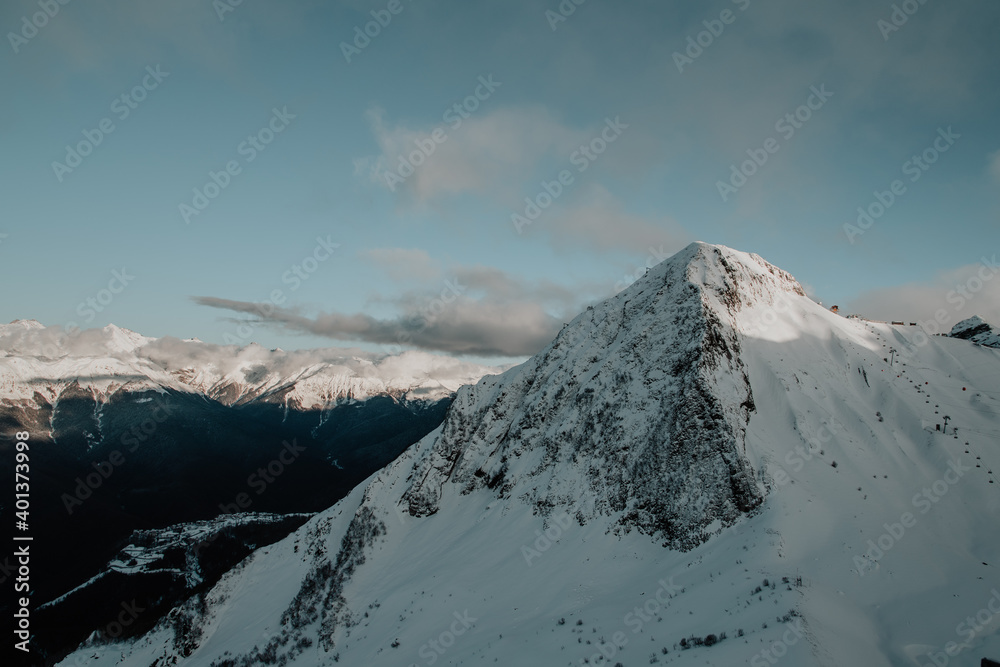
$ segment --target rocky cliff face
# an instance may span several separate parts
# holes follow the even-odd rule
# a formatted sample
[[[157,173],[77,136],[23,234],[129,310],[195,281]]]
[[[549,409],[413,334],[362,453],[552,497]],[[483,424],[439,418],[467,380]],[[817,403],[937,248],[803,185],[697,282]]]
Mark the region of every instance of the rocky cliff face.
[[[698,243],[654,269],[642,280],[612,299],[587,310],[564,328],[550,346],[523,365],[461,390],[432,449],[412,470],[413,482],[404,498],[408,513],[416,517],[434,514],[447,488],[468,492],[487,487],[501,498],[515,497],[546,517],[555,511],[571,513],[582,524],[597,514],[616,517],[618,531],[634,529],[656,536],[672,548],[689,548],[761,504],[762,494],[742,453],[747,423],[755,405],[742,360],[733,320],[744,304],[766,299],[773,290],[802,290],[791,277],[756,257]]]
[[[1000,348],[1000,332],[994,327],[977,316],[973,316],[955,325],[949,334],[952,337],[970,341],[977,344],[989,347]]]

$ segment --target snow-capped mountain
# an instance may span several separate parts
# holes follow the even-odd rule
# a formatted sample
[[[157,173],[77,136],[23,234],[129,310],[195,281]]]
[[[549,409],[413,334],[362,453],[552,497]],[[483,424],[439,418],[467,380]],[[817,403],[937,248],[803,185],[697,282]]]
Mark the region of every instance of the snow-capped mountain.
[[[187,603],[138,639],[84,644],[63,665],[473,665],[867,665],[978,664],[980,657],[999,657],[1000,539],[994,529],[1000,502],[994,471],[1000,464],[1000,351],[953,338],[928,336],[922,329],[842,318],[810,300],[793,277],[758,257],[720,246],[693,244],[611,299],[581,314],[544,350],[524,364],[460,390],[443,424],[337,503],[282,540],[246,558],[204,595]]]
[[[1000,331],[977,316],[973,316],[956,324],[952,329],[949,336],[970,341],[977,344],[996,348],[1000,348]]]
[[[285,352],[251,345],[241,348],[210,345],[196,340],[152,339],[115,326],[70,333],[27,320],[0,326],[0,420],[10,432],[28,431],[32,444],[32,513],[37,554],[32,563],[41,573],[32,589],[40,612],[33,627],[33,647],[39,655],[61,656],[121,611],[101,603],[103,591],[129,591],[147,612],[132,631],[153,625],[166,606],[187,598],[192,591],[161,567],[156,572],[124,573],[114,566],[114,556],[134,532],[214,519],[232,512],[291,514],[324,510],[440,424],[457,388],[495,369],[414,351],[390,357],[347,348]],[[206,587],[246,553],[232,535],[225,548],[209,550],[208,576],[197,587]],[[279,539],[305,520],[271,522],[245,538],[258,546]],[[14,478],[13,438],[0,440],[0,474]],[[0,519],[13,523],[14,504],[0,500]],[[7,612],[8,599],[0,599],[0,612]]]
[[[102,398],[119,391],[172,390],[202,394],[227,405],[244,404],[259,400],[301,410],[323,409],[337,403],[382,395],[408,400],[439,400],[449,397],[459,387],[499,370],[415,350],[392,356],[338,348],[296,351],[270,350],[253,343],[243,347],[210,345],[197,340],[154,339],[111,325],[99,329],[70,333],[32,321],[19,320],[0,327],[0,402],[31,399],[39,391],[49,402],[73,385]]]

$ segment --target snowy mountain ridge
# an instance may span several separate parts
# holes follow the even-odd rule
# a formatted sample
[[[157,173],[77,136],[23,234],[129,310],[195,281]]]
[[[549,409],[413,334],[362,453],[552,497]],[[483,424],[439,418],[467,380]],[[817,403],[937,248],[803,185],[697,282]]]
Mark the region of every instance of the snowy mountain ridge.
[[[460,385],[473,382],[496,369],[417,351],[405,352],[396,356],[380,355],[353,349],[331,349],[287,352],[267,349],[253,343],[244,347],[210,345],[196,340],[154,339],[111,325],[70,335],[56,327],[46,327],[35,321],[17,320],[0,328],[0,401],[30,401],[38,391],[50,403],[72,386],[102,398],[120,391],[171,390],[205,395],[228,405],[265,401],[305,410],[322,409],[340,401],[362,400],[373,395],[388,395],[407,400],[438,400],[450,396]]]
[[[1000,348],[1000,331],[977,316],[973,316],[956,324],[952,329],[948,335],[952,337],[967,340],[977,344],[996,348]]]
[[[660,536],[674,548],[690,547],[707,538],[709,527],[730,524],[760,504],[763,498],[743,457],[747,421],[754,404],[731,318],[745,305],[767,299],[771,290],[787,290],[805,296],[793,278],[755,256],[739,254],[733,263],[719,249],[697,245],[653,269],[646,279],[574,319],[549,347],[518,368],[459,392],[454,410],[432,452],[413,473],[417,480],[404,496],[412,516],[433,515],[447,483],[469,490],[499,486],[501,496],[532,479],[531,489],[521,496],[544,516],[559,507],[582,521],[589,515],[621,513],[620,524]],[[600,498],[593,507],[575,501],[579,498]]]
[[[258,551],[224,576],[207,595],[172,612],[198,632],[181,636],[166,622],[136,640],[84,645],[63,664],[350,665],[516,664],[520,665],[641,664],[714,665],[940,665],[958,650],[966,661],[1000,654],[999,618],[987,610],[1000,561],[1000,539],[991,530],[1000,507],[994,471],[1000,464],[1000,351],[905,327],[842,318],[810,300],[791,276],[756,256],[719,246],[692,244],[616,296],[582,313],[544,350],[520,366],[460,389],[444,423],[343,499],[280,542]],[[902,361],[887,361],[889,346],[905,351]],[[966,634],[966,617],[982,619]]]

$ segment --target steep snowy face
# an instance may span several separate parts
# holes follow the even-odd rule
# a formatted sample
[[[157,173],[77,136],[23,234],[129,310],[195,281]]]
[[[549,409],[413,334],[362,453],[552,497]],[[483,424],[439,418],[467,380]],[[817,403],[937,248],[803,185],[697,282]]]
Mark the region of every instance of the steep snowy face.
[[[771,300],[777,291],[802,295],[801,287],[787,274],[756,257],[721,247],[695,244],[652,270],[645,278],[617,296],[587,310],[564,328],[550,346],[523,365],[460,391],[432,451],[417,463],[404,501],[411,516],[434,515],[444,495],[489,488],[502,498],[518,498],[543,516],[566,510],[582,524],[599,513],[617,518],[617,530],[635,529],[657,536],[674,548],[690,548],[758,506],[764,500],[743,453],[745,432],[754,401],[740,355],[736,321],[744,305]]]
[[[990,347],[1000,348],[1000,331],[999,331],[976,315],[956,324],[948,335],[951,337],[970,341],[977,344]]]

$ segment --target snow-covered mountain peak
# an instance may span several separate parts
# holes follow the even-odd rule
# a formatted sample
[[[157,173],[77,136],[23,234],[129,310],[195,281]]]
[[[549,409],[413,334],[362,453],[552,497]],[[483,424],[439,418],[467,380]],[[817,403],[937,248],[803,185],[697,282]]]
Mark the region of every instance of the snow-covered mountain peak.
[[[618,295],[592,307],[568,324],[547,348],[521,366],[462,389],[430,454],[417,463],[404,501],[414,517],[435,514],[447,494],[488,487],[501,499],[516,498],[543,515],[566,511],[582,523],[599,515],[613,517],[618,530],[636,529],[656,535],[675,548],[688,548],[706,539],[711,530],[731,523],[757,506],[763,498],[741,456],[746,423],[753,404],[730,311],[745,302],[768,298],[776,290],[803,294],[794,279],[758,258],[720,246],[693,243]]]
[[[688,282],[698,287],[704,288],[728,308],[740,307],[761,301],[770,303],[778,293],[805,296],[803,288],[792,275],[768,262],[758,255],[733,249],[723,245],[695,242],[650,270],[649,274],[632,285],[631,289],[640,292],[652,287],[659,288],[677,280],[681,271]]]
[[[961,333],[979,328],[985,326],[989,326],[982,318],[977,315],[974,315],[956,324],[952,329],[950,335],[954,337]]]
[[[44,328],[44,325],[38,321],[33,319],[16,319],[5,325],[0,325],[0,335],[13,330],[27,330]]]
[[[0,327],[0,388],[4,389],[3,400],[30,400],[40,388],[48,400],[55,400],[66,388],[76,385],[103,393],[109,390],[171,389],[188,393],[200,393],[229,405],[260,400],[308,410],[329,408],[341,401],[362,400],[376,395],[433,401],[447,398],[462,384],[471,383],[498,369],[421,352],[407,352],[394,357],[351,348],[285,351],[252,343],[243,347],[212,345],[195,339],[151,338],[112,324],[103,328],[69,332],[55,326],[47,327],[33,321],[20,320]]]
[[[131,330],[119,327],[113,324],[109,324],[101,330],[107,337],[105,344],[110,351],[125,353],[133,353],[154,339],[146,337]]]
[[[808,298],[794,278],[754,255],[697,243],[650,270],[645,278],[580,314],[543,350],[522,365],[459,390],[443,424],[342,500],[281,542],[248,557],[201,599],[193,600],[139,640],[86,646],[64,664],[130,665],[385,664],[626,664],[724,665],[784,663],[798,665],[908,665],[940,662],[958,635],[968,639],[963,658],[1000,654],[1000,634],[984,631],[969,638],[953,628],[992,599],[984,587],[994,569],[998,543],[984,527],[996,516],[999,351],[901,326],[840,317]],[[197,636],[175,628],[198,627]]]
[[[975,315],[958,323],[954,326],[949,334],[950,337],[968,340],[977,344],[992,347],[996,347],[1000,348],[1000,331],[988,323],[978,316]]]

